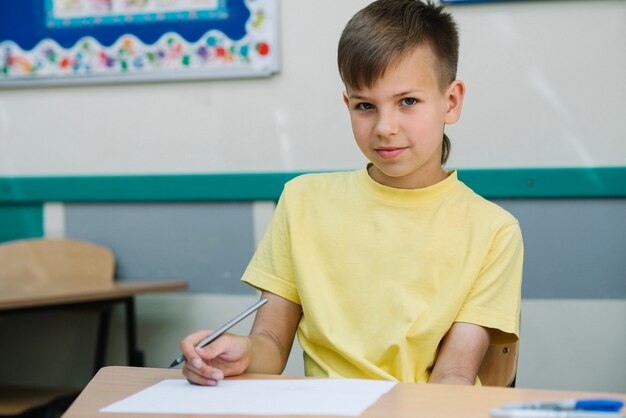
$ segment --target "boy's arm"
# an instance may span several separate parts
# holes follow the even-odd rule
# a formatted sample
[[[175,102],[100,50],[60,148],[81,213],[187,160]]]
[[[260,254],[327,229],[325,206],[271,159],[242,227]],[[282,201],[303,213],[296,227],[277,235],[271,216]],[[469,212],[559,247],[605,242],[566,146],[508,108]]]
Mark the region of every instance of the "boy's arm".
[[[238,375],[244,372],[257,373],[280,374],[283,370],[286,364],[301,315],[301,306],[295,303],[269,292],[264,291],[261,298],[267,298],[268,302],[258,310],[249,337],[243,337],[226,333],[204,348],[196,349],[195,344],[211,332],[210,330],[196,332],[183,339],[180,344],[183,354],[187,360],[183,367],[183,374],[192,383],[203,385],[215,385],[226,376]]]
[[[431,383],[441,383],[474,385],[480,367],[489,345],[490,341],[489,329],[474,324],[459,322],[455,322],[444,337],[432,372],[429,381]]]
[[[261,297],[268,299],[268,303],[257,313],[249,338],[252,347],[250,362],[246,371],[250,373],[261,373],[280,374],[285,368],[292,346],[297,327],[302,314],[301,306],[289,300],[264,290]]]

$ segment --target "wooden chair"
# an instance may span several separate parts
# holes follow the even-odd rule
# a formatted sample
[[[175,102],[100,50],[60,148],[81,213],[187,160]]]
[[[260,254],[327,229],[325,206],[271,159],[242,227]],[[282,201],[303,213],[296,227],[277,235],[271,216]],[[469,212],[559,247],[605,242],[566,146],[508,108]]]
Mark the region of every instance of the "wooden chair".
[[[112,252],[107,248],[84,241],[65,239],[29,239],[9,242],[0,244],[0,292],[17,291],[27,294],[49,288],[71,288],[73,282],[89,280],[95,284],[113,282],[115,262]],[[0,416],[52,417],[64,410],[78,394],[78,390],[59,388],[50,389],[4,386],[0,388]],[[103,303],[99,305],[89,305],[89,310],[96,309],[99,315],[94,372],[104,365],[112,304]]]
[[[13,286],[25,289],[30,287],[78,281],[105,282],[113,282],[115,262],[112,252],[106,248],[89,242],[69,239],[50,239],[42,238],[5,242],[0,245],[0,260],[2,267],[0,271],[0,286]]]
[[[478,375],[483,386],[491,386],[514,387],[517,369],[519,340],[514,342],[506,344],[491,344],[484,358],[480,369]]]

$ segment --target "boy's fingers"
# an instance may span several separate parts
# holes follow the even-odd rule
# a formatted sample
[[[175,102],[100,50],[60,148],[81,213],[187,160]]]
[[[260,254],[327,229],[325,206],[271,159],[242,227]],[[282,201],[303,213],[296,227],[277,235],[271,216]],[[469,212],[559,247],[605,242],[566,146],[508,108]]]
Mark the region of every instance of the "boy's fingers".
[[[209,361],[226,354],[227,355],[233,349],[233,345],[235,342],[229,334],[224,334],[217,339],[206,346],[201,348],[195,348],[195,353],[203,359]]]
[[[202,358],[203,362],[224,374],[213,376],[206,373],[206,369],[202,371],[205,376],[209,376],[219,380],[224,376],[229,376],[241,374],[245,369],[245,351],[241,346],[240,337],[236,337],[229,335],[224,335],[207,346],[196,349],[197,355]]]
[[[183,370],[183,374],[187,379],[191,383],[206,386],[213,386],[217,385],[220,380],[223,380],[223,375],[220,370],[212,369],[214,370],[208,377],[205,370],[196,370],[190,367],[186,366]],[[212,368],[209,368],[210,371]]]
[[[223,371],[214,367],[210,362],[206,362],[198,358],[196,358],[191,361],[186,362],[183,368],[183,373],[191,382],[204,385],[211,384],[211,380],[216,382],[224,379]]]
[[[183,368],[183,373],[189,382],[200,385],[214,385],[225,378],[223,377],[241,374],[245,369],[245,350],[242,344],[241,338],[228,334],[223,335],[203,348],[196,348],[194,344],[204,336],[209,334],[206,332],[198,332],[186,338],[185,344],[181,343],[186,360],[185,364]]]
[[[202,339],[211,334],[212,330],[201,330],[189,335],[180,341],[180,348],[184,350],[189,350],[194,348],[196,344],[198,344]]]
[[[198,358],[198,354],[195,348],[196,344],[212,332],[211,330],[202,330],[189,335],[180,341],[179,345],[182,352],[187,361],[191,362]]]

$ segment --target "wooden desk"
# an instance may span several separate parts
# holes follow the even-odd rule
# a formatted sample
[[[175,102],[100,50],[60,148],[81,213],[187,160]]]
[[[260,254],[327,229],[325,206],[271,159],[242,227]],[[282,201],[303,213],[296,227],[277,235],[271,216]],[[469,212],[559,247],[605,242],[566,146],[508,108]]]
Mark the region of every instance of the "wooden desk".
[[[477,387],[400,383],[382,397],[361,416],[371,418],[488,418],[490,410],[505,403],[606,396],[626,400],[626,394],[607,394],[486,387]],[[160,415],[148,414],[114,414],[98,413],[99,409],[133,394],[164,379],[183,378],[180,370],[124,367],[107,367],[100,370],[75,401],[63,417],[68,418],[90,418],[94,417],[121,418],[153,418]],[[256,375],[249,375],[238,378],[286,378],[279,376]],[[205,415],[210,418],[217,415]]]
[[[73,281],[52,284],[48,283],[22,283],[9,281],[0,283],[0,315],[19,312],[36,311],[73,307],[80,308],[92,306],[104,303],[122,303],[125,307],[128,364],[134,366],[143,366],[143,353],[137,349],[136,334],[136,321],[134,303],[134,297],[141,294],[176,291],[186,289],[189,285],[183,281],[157,282],[116,281],[105,283],[97,283]],[[107,315],[104,324],[100,324],[99,342],[96,346],[96,355],[94,373],[104,365],[105,358],[105,343],[109,322]]]
[[[16,283],[0,283],[0,311],[45,307],[97,301],[103,301],[135,296],[140,294],[184,290],[189,286],[183,281],[155,282],[114,281],[106,284],[85,282],[68,282],[49,284],[42,286],[33,285],[26,287]]]

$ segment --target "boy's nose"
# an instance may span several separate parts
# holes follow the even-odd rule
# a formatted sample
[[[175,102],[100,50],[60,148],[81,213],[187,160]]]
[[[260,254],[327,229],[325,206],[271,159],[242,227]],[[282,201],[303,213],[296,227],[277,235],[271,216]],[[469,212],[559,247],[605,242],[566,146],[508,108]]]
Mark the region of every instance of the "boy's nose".
[[[377,121],[375,128],[375,132],[377,136],[384,137],[389,137],[394,135],[398,133],[399,128],[399,124],[393,112],[381,112]]]

